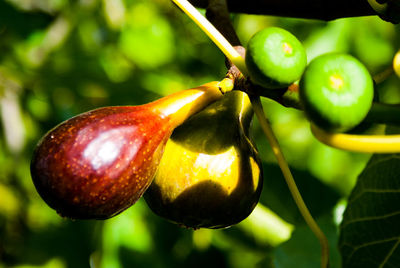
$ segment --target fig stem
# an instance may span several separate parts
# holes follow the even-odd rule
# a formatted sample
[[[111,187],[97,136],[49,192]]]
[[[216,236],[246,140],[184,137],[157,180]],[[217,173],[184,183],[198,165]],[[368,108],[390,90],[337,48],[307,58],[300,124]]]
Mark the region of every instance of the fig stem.
[[[306,223],[318,239],[320,243],[321,249],[321,267],[324,268],[329,267],[329,246],[328,241],[326,237],[312,216],[307,207],[300,193],[294,180],[293,176],[281,150],[279,144],[275,135],[264,113],[260,98],[255,96],[250,96],[250,100],[261,127],[270,144],[274,154],[277,160],[292,196],[298,208]]]
[[[186,119],[203,108],[210,103],[215,101],[221,98],[225,92],[230,91],[229,85],[225,85],[226,83],[221,83],[221,81],[214,81],[192,88],[177,92],[168,96],[168,98],[164,98],[154,101],[153,104],[157,104],[154,109],[155,110],[165,116],[171,117],[171,125],[173,129],[183,123]]]
[[[383,82],[389,78],[394,72],[394,70],[392,66],[390,66],[388,67],[382,71],[373,76],[373,80],[374,80],[376,84],[379,84]]]
[[[311,125],[311,130],[314,136],[321,142],[329,146],[340,149],[349,151],[365,153],[400,153],[400,135],[360,135],[337,133],[330,133],[323,130],[314,125]]]
[[[229,78],[230,77],[226,77],[220,81],[218,85],[221,92],[222,93],[224,94],[228,92],[233,90],[234,86],[234,82],[233,79]]]
[[[191,4],[186,0],[172,0],[177,6],[197,24],[202,30],[218,47],[231,62],[238,67],[238,68],[244,75],[248,74],[244,59],[226,39],[206,18]]]

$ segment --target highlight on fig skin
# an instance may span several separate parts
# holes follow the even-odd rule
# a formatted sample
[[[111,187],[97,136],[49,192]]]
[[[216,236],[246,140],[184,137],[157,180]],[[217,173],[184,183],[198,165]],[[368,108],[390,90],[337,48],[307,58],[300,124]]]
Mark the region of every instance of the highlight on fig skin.
[[[262,187],[262,166],[256,149],[249,136],[249,128],[253,114],[249,99],[246,94],[240,91],[233,91],[228,93],[221,99],[190,118],[175,130],[168,141],[160,165],[153,182],[144,195],[146,202],[154,213],[170,221],[189,228],[226,228],[243,220],[252,212],[259,199]]]
[[[163,98],[151,103],[139,106],[121,106],[100,108],[74,117],[60,124],[45,135],[39,143],[34,153],[31,164],[31,174],[33,182],[38,192],[45,202],[62,216],[77,219],[106,219],[118,214],[132,205],[139,199],[150,184],[153,178],[164,150],[165,145],[173,129],[194,113],[201,109],[206,105],[222,96],[217,83],[213,82],[197,88],[182,91]]]

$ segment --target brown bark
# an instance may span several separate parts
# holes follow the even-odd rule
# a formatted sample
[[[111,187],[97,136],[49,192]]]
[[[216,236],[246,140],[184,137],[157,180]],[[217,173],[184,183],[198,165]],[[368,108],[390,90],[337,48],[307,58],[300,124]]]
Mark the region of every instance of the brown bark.
[[[206,11],[206,16],[209,21],[218,29],[231,44],[231,45],[236,46],[240,45],[240,41],[232,24],[230,18],[228,9],[226,5],[226,0],[208,0],[208,5]]]
[[[377,15],[375,11],[370,6],[367,0],[227,0],[228,8],[231,13],[241,13],[267,15],[302,18],[315,19],[323,20],[327,21],[340,18],[373,15]],[[206,8],[208,4],[208,0],[188,0],[197,7]]]

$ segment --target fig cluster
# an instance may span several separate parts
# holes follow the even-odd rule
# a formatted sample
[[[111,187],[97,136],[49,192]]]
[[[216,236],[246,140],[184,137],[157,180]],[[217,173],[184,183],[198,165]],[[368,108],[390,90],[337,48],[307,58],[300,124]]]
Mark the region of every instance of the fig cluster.
[[[260,31],[251,38],[248,43],[245,60],[251,82],[268,90],[284,89],[293,84],[297,84],[300,105],[311,122],[322,129],[332,132],[345,132],[353,129],[363,122],[371,108],[374,97],[374,90],[373,81],[366,67],[357,59],[347,54],[339,53],[328,53],[317,57],[307,64],[306,52],[300,41],[288,31],[275,27],[271,27]]]
[[[250,124],[253,114],[250,101],[246,93],[236,90],[223,94],[219,82],[212,82],[199,87],[182,91],[144,105],[107,107],[101,108],[78,115],[60,124],[46,134],[39,142],[32,157],[31,172],[33,182],[38,192],[45,202],[62,216],[77,219],[105,219],[115,216],[131,206],[144,195],[147,203],[154,212],[168,220],[190,228],[224,228],[242,221],[252,212],[261,194],[263,171],[256,147],[249,134]],[[249,41],[245,57],[250,82],[268,90],[284,89],[295,83],[299,84],[299,98],[306,115],[315,125],[330,131],[348,131],[362,122],[371,108],[373,97],[373,81],[366,68],[354,57],[344,54],[332,53],[317,57],[308,64],[305,50],[300,41],[288,31],[273,26],[256,33]]]
[[[132,205],[140,198],[151,183],[158,166],[168,139],[174,129],[189,117],[212,102],[222,97],[217,81],[195,88],[182,91],[144,105],[136,106],[121,106],[101,108],[78,115],[60,124],[46,134],[39,142],[34,152],[31,163],[31,174],[34,185],[45,202],[62,216],[77,219],[106,219],[118,214]]]
[[[147,191],[146,200],[153,211],[163,217],[184,226],[194,228],[223,228],[239,222],[248,216],[257,204],[261,192],[262,182],[262,167],[255,147],[249,136],[250,122],[253,116],[250,102],[246,94],[240,91],[231,92],[223,95],[216,81],[197,88],[182,91],[144,105],[105,107],[84,113],[63,122],[47,133],[38,144],[34,153],[31,164],[31,176],[38,192],[45,202],[62,216],[74,219],[105,219],[115,216],[131,206]]]

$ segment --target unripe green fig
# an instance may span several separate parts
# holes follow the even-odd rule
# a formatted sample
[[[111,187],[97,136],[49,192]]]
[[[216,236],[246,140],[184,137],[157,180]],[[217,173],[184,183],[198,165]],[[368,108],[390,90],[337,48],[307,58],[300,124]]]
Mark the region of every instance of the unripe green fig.
[[[164,154],[153,182],[144,195],[146,201],[149,206],[156,214],[180,225],[192,228],[224,228],[240,222],[250,214],[258,202],[262,187],[262,169],[260,160],[256,149],[249,137],[249,128],[253,113],[248,96],[240,91],[233,91],[228,93],[221,99],[190,118],[183,124],[175,129],[167,143]]]
[[[276,27],[270,27],[257,32],[249,41],[247,47],[245,59],[251,81],[254,83],[266,88],[281,88],[286,87],[298,80],[299,80],[307,64],[307,59],[305,49],[299,40],[289,32],[283,29]]]
[[[174,128],[180,124],[190,116],[211,102],[223,97],[216,81],[197,88],[182,91],[141,106],[127,106],[105,107],[81,114],[62,123],[47,133],[38,144],[31,162],[31,173],[34,184],[38,192],[45,202],[62,216],[77,219],[105,219],[116,215],[132,205],[139,199],[150,184],[156,171],[167,141]]]
[[[347,54],[335,53],[328,53],[315,58],[306,69],[300,83],[300,90],[299,88],[300,99],[307,117],[316,125],[325,130],[335,132],[344,132],[349,130],[360,124],[366,116],[371,107],[374,95],[373,81],[368,71],[364,65],[355,58]]]

